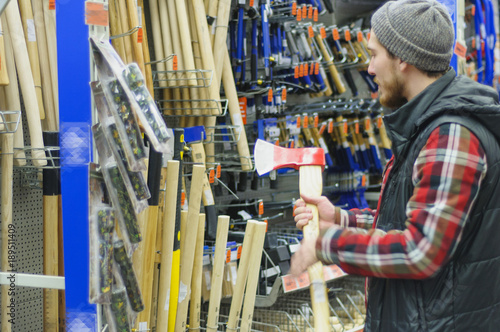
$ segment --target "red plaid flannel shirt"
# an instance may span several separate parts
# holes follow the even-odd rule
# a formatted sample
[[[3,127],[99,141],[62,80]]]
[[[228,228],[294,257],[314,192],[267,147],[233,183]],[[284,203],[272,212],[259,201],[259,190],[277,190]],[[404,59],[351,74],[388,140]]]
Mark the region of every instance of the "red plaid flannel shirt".
[[[480,188],[481,182],[487,170],[486,157],[477,137],[464,127],[457,124],[445,124],[434,130],[419,155],[414,165],[412,177],[414,191],[406,207],[406,230],[394,230],[386,233],[376,228],[376,212],[370,209],[345,211],[336,207],[336,225],[320,232],[316,246],[318,258],[324,262],[338,264],[347,273],[376,277],[421,279],[431,276],[439,270],[452,256],[461,238],[464,227]],[[392,159],[386,167],[382,188],[382,193],[393,163]]]

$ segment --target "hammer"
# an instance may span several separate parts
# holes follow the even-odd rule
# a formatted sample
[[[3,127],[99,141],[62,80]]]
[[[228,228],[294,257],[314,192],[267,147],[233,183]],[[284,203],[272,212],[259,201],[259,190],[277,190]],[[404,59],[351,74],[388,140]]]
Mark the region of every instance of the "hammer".
[[[291,167],[299,170],[299,190],[301,195],[304,194],[310,197],[319,197],[322,193],[322,174],[325,164],[325,154],[323,148],[283,148],[267,142],[263,140],[258,139],[255,144],[254,151],[255,166],[258,174],[262,175],[276,169]],[[329,305],[323,273],[322,262],[318,262],[308,268],[308,272],[311,283],[310,290],[312,306],[314,317],[314,331],[330,331],[329,318]],[[303,229],[304,237],[309,238],[316,237],[319,233],[319,228],[318,211],[315,205],[307,204],[312,211],[313,217]]]

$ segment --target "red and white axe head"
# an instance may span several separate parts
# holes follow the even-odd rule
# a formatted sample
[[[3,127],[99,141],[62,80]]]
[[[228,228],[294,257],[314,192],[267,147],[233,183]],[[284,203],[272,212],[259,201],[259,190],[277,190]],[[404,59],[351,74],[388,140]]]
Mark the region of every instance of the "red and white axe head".
[[[265,174],[273,170],[281,168],[293,168],[298,170],[302,166],[325,166],[325,154],[323,148],[283,148],[260,139],[258,139],[255,144],[254,149],[254,157],[256,170],[259,175]]]

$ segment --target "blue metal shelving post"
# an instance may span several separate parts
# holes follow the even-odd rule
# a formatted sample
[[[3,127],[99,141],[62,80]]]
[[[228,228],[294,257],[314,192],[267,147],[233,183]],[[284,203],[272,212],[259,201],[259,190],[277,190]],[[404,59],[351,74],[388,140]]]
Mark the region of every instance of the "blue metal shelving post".
[[[88,172],[91,159],[91,138],[90,131],[92,123],[91,110],[90,72],[89,29],[85,22],[85,1],[77,0],[58,0],[56,3],[58,59],[61,160],[61,180],[64,252],[66,307],[66,331],[97,331],[97,306],[89,303],[89,262],[88,201]]]

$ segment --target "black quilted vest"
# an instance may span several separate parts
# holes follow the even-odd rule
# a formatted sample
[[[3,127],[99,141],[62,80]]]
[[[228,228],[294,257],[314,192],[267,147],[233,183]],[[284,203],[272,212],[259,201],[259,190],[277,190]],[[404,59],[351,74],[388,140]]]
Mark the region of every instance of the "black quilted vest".
[[[444,123],[458,123],[466,127],[477,136],[486,152],[487,173],[464,229],[463,236],[452,258],[432,277],[422,280],[370,278],[369,286],[367,315],[365,331],[403,332],[430,331],[500,331],[500,147],[500,107],[498,103],[498,94],[492,89],[474,82],[464,77],[455,77],[455,71],[450,71],[405,105],[384,118],[392,142],[395,160],[384,191],[376,227],[385,230],[406,228],[406,205],[414,190],[411,178],[413,166],[417,156],[433,129]]]

